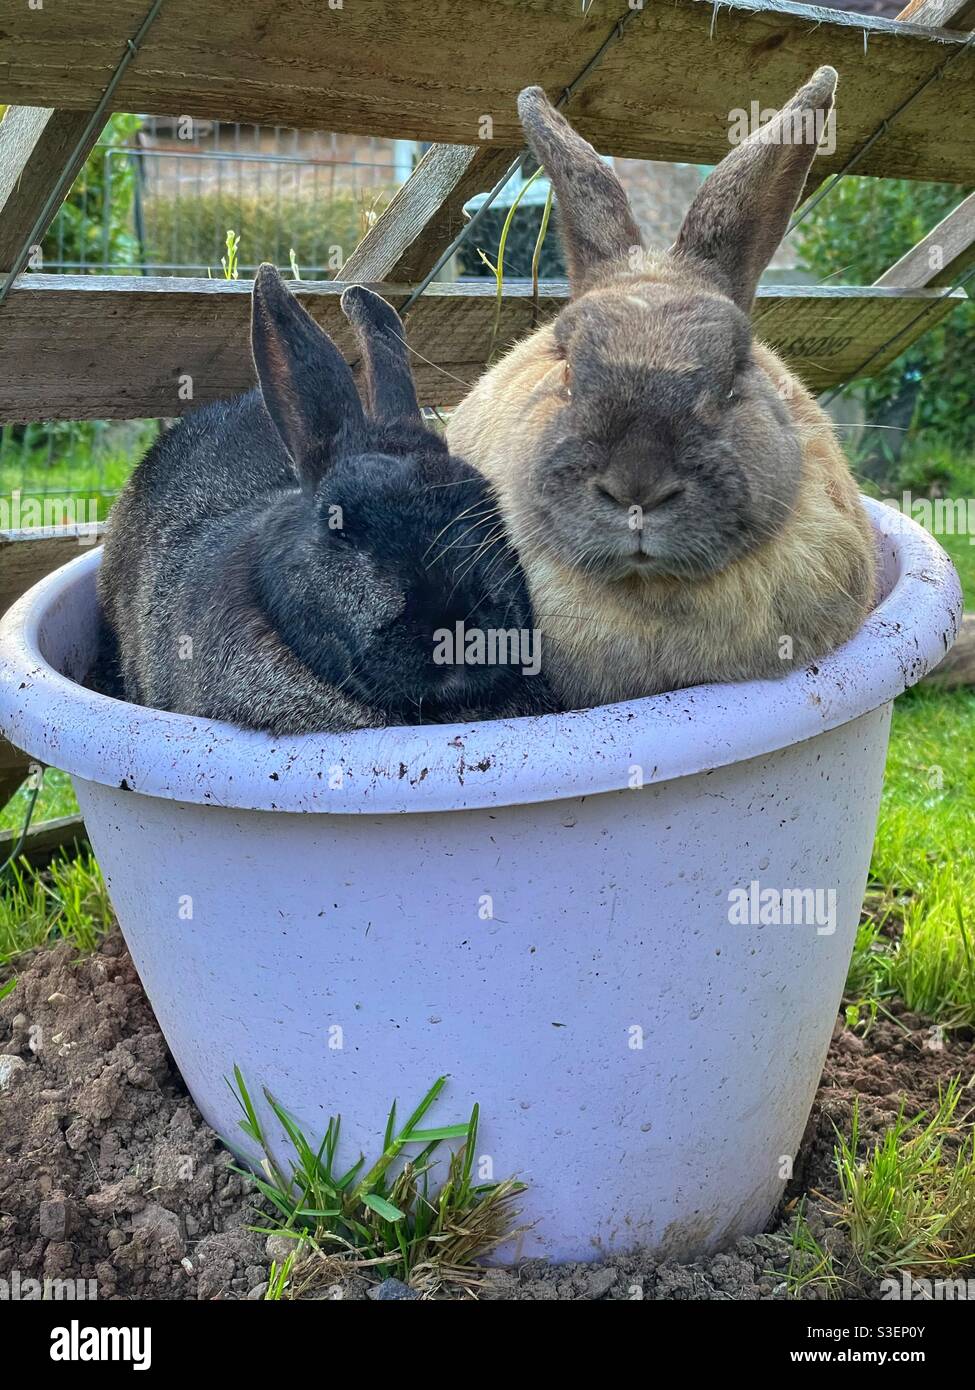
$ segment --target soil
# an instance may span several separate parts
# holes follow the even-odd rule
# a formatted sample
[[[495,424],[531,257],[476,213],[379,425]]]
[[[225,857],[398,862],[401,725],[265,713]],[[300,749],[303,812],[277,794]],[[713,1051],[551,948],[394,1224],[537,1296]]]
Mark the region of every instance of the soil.
[[[121,938],[110,935],[95,954],[80,957],[65,943],[17,960],[17,988],[0,1003],[0,1298],[18,1281],[20,1298],[28,1295],[27,1280],[96,1280],[99,1299],[258,1299],[264,1296],[270,1256],[280,1254],[275,1243],[246,1229],[255,1219],[253,1188],[232,1169],[233,1160],[193,1105],[170,1056]],[[859,1096],[861,1129],[868,1141],[890,1127],[902,1103],[911,1114],[928,1108],[949,1076],[975,1074],[975,1039],[972,1034],[940,1033],[894,1004],[895,1021],[879,1020],[863,1039],[838,1024],[793,1181],[768,1233],[691,1264],[656,1263],[640,1252],[601,1263],[553,1266],[537,1261],[487,1272],[479,1296],[486,1299],[580,1299],[747,1300],[785,1298],[788,1254],[775,1234],[786,1229],[796,1201],[804,1193],[811,1232],[842,1260],[845,1236],[837,1226],[829,1199],[836,1196],[833,1126],[847,1130],[855,1098]],[[415,1296],[393,1279],[378,1287],[337,1274],[315,1297],[392,1299]],[[845,1298],[876,1298],[877,1282],[864,1279],[844,1289]],[[803,1296],[822,1297],[822,1291],[811,1287]]]

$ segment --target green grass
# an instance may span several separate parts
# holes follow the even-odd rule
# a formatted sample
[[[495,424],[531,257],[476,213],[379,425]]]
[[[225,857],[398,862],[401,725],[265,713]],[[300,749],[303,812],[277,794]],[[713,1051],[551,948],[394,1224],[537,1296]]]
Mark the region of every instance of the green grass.
[[[917,689],[896,702],[886,776],[872,858],[870,886],[847,985],[852,1021],[869,1016],[896,995],[911,1009],[949,1026],[975,1024],[975,693]]]
[[[969,537],[962,535],[941,535],[937,539],[949,555],[958,572],[966,599],[966,608],[970,611],[975,605],[975,544],[971,544]]]
[[[135,464],[159,433],[156,421],[124,423],[95,421],[71,425],[61,424],[0,427],[0,496],[9,506],[12,495],[19,492],[22,525],[35,524],[30,508],[37,503],[42,511],[37,515],[42,524],[59,524],[64,520],[88,520],[97,506],[96,520],[104,520]],[[59,503],[60,516],[51,508],[55,500]],[[72,503],[76,509],[74,518],[70,513]]]
[[[254,1228],[262,1234],[292,1237],[296,1247],[284,1263],[272,1269],[266,1298],[274,1302],[333,1278],[343,1268],[381,1278],[393,1275],[428,1293],[449,1284],[467,1286],[476,1280],[476,1260],[514,1233],[514,1202],[525,1186],[513,1179],[483,1185],[472,1182],[478,1125],[477,1105],[466,1123],[423,1128],[419,1125],[446,1085],[446,1076],[437,1080],[402,1126],[397,1127],[395,1102],[391,1108],[379,1157],[366,1169],[364,1155],[343,1171],[337,1162],[341,1118],[332,1116],[320,1145],[314,1148],[291,1115],[265,1089],[264,1096],[293,1155],[290,1175],[281,1168],[238,1067],[230,1087],[242,1111],[241,1130],[264,1152],[263,1178],[241,1168],[274,1212],[273,1225]],[[448,1156],[446,1180],[435,1192],[429,1183],[435,1155],[444,1142],[463,1140],[462,1145]],[[407,1158],[407,1148],[419,1148],[419,1152]]]
[[[859,1131],[859,1105],[855,1103],[849,1138],[838,1133],[835,1159],[841,1194],[839,1224],[847,1230],[856,1262],[869,1273],[883,1275],[899,1269],[946,1275],[959,1270],[975,1270],[975,1136],[967,1116],[958,1113],[963,1088],[957,1078],[942,1092],[935,1112],[909,1118],[902,1113],[877,1143],[864,1154]]]
[[[855,1101],[848,1134],[837,1131],[834,1158],[838,1190],[836,1199],[823,1198],[832,1209],[833,1223],[846,1234],[850,1249],[841,1260],[812,1234],[806,1216],[806,1198],[799,1200],[787,1230],[773,1237],[776,1244],[788,1250],[789,1261],[785,1274],[786,1293],[795,1299],[816,1288],[828,1298],[843,1297],[846,1289],[862,1282],[863,1275],[886,1279],[907,1270],[917,1277],[975,1276],[975,1135],[970,1107],[962,1108],[963,1081],[956,1077],[945,1087],[932,1111],[908,1117],[902,1108],[895,1121],[873,1144],[862,1136],[859,1098]]]
[[[6,966],[24,951],[60,940],[69,940],[81,951],[94,950],[100,935],[114,920],[101,871],[89,851],[73,860],[55,860],[44,874],[36,872],[21,863],[10,866],[5,873],[0,899],[0,967]]]
[[[789,1261],[785,1274],[786,1290],[789,1298],[801,1298],[806,1289],[823,1288],[828,1297],[838,1297],[840,1281],[831,1252],[812,1234],[806,1216],[806,1199],[804,1195],[798,1203],[785,1237],[775,1237],[778,1244],[787,1244],[789,1252]],[[768,1271],[774,1278],[775,1271]]]
[[[43,785],[37,799],[32,818],[32,824],[77,814],[78,806],[68,774],[49,768],[45,770]],[[21,830],[31,794],[25,783],[0,810],[0,830]]]

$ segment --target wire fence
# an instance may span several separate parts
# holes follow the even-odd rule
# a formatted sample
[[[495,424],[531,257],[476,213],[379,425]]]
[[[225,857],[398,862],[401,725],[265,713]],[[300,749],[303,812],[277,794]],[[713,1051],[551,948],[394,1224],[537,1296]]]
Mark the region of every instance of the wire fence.
[[[237,274],[247,278],[263,260],[297,266],[303,279],[331,278],[410,172],[420,152],[416,143],[255,125],[122,115],[114,117],[53,223],[31,268],[49,273],[202,276],[223,277],[228,230],[240,237]],[[65,520],[79,495],[103,500],[102,514],[160,428],[159,421],[82,421],[0,426],[0,495],[64,499]]]

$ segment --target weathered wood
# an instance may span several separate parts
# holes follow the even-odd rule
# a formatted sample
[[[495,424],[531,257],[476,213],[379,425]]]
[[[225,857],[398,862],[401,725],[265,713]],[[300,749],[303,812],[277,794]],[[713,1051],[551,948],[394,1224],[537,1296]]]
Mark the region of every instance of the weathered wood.
[[[471,146],[433,145],[372,227],[354,249],[339,276],[346,283],[378,281],[407,282],[421,281],[464,223],[463,205],[475,194],[492,189],[510,166],[519,151],[490,145]]]
[[[6,805],[22,784],[30,769],[31,761],[26,754],[5,740],[0,738],[0,808]]]
[[[488,117],[493,142],[508,149],[521,145],[514,100],[521,87],[540,83],[554,96],[575,79],[628,9],[625,0],[596,0],[583,13],[578,0],[429,0],[422,5],[386,0],[330,5],[242,0],[231,6],[199,0],[168,0],[113,97],[115,109],[249,121],[463,144],[478,143]],[[568,108],[580,131],[603,152],[624,156],[713,163],[728,149],[729,113],[738,108],[779,106],[824,61],[841,73],[835,153],[818,161],[821,175],[837,169],[964,41],[960,34],[808,6],[759,0],[715,6],[711,0],[648,1]],[[118,61],[119,37],[132,33],[144,8],[140,0],[80,0],[26,11],[23,0],[0,0],[0,101],[91,110]],[[975,52],[973,48],[953,63],[872,147],[857,167],[862,173],[975,182]]]
[[[975,263],[975,193],[973,193],[944,218],[941,222],[876,281],[875,286],[910,289],[952,284]]]
[[[975,686],[975,613],[966,613],[963,617],[961,627],[955,644],[944,659],[922,682],[943,689],[952,689],[968,686]]]
[[[918,288],[953,284],[975,259],[975,194],[951,213],[875,282],[878,287]],[[897,22],[910,22],[938,27],[962,29],[975,21],[975,0],[912,0],[897,16]]]
[[[935,28],[942,28],[959,31],[970,30],[975,24],[975,0],[913,0],[896,16],[897,20]]]
[[[46,821],[30,828],[16,861],[25,860],[35,868],[46,867],[54,858],[66,853],[76,853],[90,844],[82,816],[78,814]],[[20,829],[0,831],[0,862],[3,862],[16,845],[20,837]]]
[[[0,615],[4,612],[33,585],[57,568],[82,553],[83,547],[98,544],[104,527],[100,524],[90,528],[84,525],[32,529],[28,528],[0,530]]]
[[[47,229],[50,216],[38,233],[34,228],[49,197],[63,175],[65,194],[96,143],[99,131],[85,134],[92,115],[90,111],[27,107],[10,107],[0,122],[0,272],[9,271],[16,257],[32,233],[41,238]],[[54,205],[50,217],[58,210]]]
[[[249,346],[250,282],[166,278],[23,275],[17,280],[3,309],[0,342],[0,420],[168,417],[251,388],[254,379]],[[755,317],[758,335],[778,350],[814,391],[856,377],[869,359],[871,371],[879,370],[914,338],[967,298],[962,291],[946,298],[941,290],[908,291],[851,287],[798,286],[760,288]],[[434,284],[409,313],[408,332],[420,399],[427,404],[452,405],[462,398],[487,363],[495,318],[495,286],[487,280],[481,283]],[[299,283],[296,294],[353,363],[358,350],[338,303],[342,283]],[[503,348],[528,332],[534,323],[531,285],[523,282],[506,286],[496,346]],[[538,306],[543,320],[565,304],[565,285],[543,285]],[[408,295],[406,286],[375,285],[398,308]],[[873,356],[892,337],[889,350]]]

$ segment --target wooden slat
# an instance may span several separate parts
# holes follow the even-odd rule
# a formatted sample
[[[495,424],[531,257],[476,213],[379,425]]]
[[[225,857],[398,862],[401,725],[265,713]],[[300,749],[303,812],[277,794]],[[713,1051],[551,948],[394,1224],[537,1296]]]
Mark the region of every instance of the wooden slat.
[[[116,109],[251,121],[470,145],[479,141],[484,117],[491,117],[493,142],[510,149],[522,143],[514,106],[518,89],[537,82],[555,96],[578,75],[628,8],[624,0],[597,0],[583,12],[578,0],[474,0],[369,0],[332,9],[325,4],[240,0],[231,6],[211,0],[168,0],[113,98]],[[807,6],[758,0],[715,6],[711,0],[648,0],[568,108],[574,123],[603,152],[622,156],[713,163],[728,149],[729,113],[735,108],[779,106],[824,61],[840,71],[836,153],[818,160],[822,175],[842,166],[889,115],[964,43],[959,34]],[[144,0],[79,0],[27,10],[23,0],[0,0],[0,101],[90,110],[117,62],[119,36],[132,33],[144,9]],[[951,65],[870,149],[857,168],[864,173],[975,183],[975,48]]]
[[[944,218],[940,223],[875,282],[878,287],[913,288],[954,284],[975,262],[975,193],[973,193]]]
[[[4,806],[17,791],[30,771],[31,760],[27,755],[4,739],[0,737],[0,809]]]
[[[961,31],[970,30],[975,24],[975,0],[912,0],[897,16],[897,20],[937,28],[942,28]]]
[[[491,145],[472,146],[434,145],[426,152],[414,171],[358,245],[344,265],[340,277],[344,283],[382,281],[411,283],[422,279],[433,266],[442,250],[451,242],[464,222],[463,205],[475,194],[492,189],[510,166],[519,151]]]
[[[64,854],[76,854],[90,844],[82,815],[78,814],[44,822],[30,827],[17,861],[25,860],[35,868],[45,867],[55,858]],[[0,832],[0,863],[4,860],[18,842],[21,832],[20,827]]]
[[[0,122],[0,272],[11,270],[14,260],[31,234],[48,198],[62,174],[66,174],[65,193],[98,139],[98,129],[84,139],[91,115],[90,111],[27,107],[11,107]]]
[[[57,568],[82,553],[82,547],[97,544],[102,534],[102,526],[90,527],[71,526],[30,529],[0,530],[0,615],[4,612],[33,585]]]
[[[26,275],[18,278],[0,315],[0,420],[164,417],[176,415],[249,388],[254,383],[248,342],[251,283],[195,279]],[[761,289],[756,307],[757,332],[783,355],[814,391],[854,377],[881,345],[919,318],[912,336],[931,326],[966,296],[944,297],[944,292],[798,286]],[[420,397],[427,404],[450,405],[460,400],[486,364],[495,316],[494,283],[434,284],[409,314],[408,331]],[[298,296],[352,362],[359,356],[338,302],[341,283],[300,283]],[[504,347],[530,331],[534,318],[530,284],[509,284],[503,300],[498,346]],[[542,288],[539,309],[543,320],[565,304],[565,285],[549,285]],[[396,306],[408,296],[404,286],[375,286]],[[877,371],[912,339],[907,336],[870,364]]]

